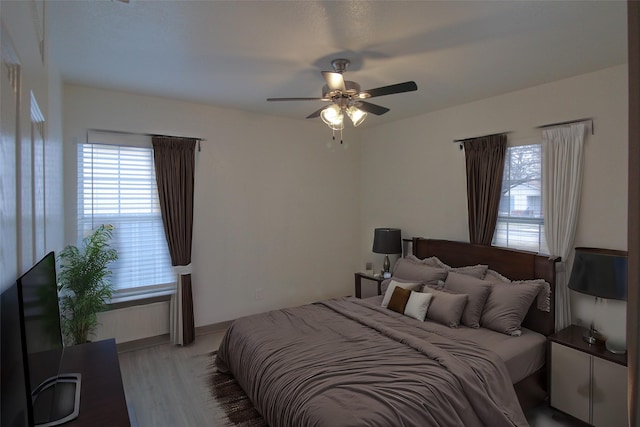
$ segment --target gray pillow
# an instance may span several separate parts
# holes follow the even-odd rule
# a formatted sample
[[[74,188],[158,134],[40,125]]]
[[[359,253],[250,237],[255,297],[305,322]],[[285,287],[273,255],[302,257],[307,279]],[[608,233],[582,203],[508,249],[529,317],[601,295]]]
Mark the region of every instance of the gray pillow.
[[[456,272],[462,274],[469,275],[483,280],[488,269],[488,265],[484,265],[480,264],[468,266],[458,267],[452,267],[442,262],[442,261],[435,256],[421,260],[422,263],[433,267],[443,268],[449,272]]]
[[[500,283],[493,283],[482,314],[480,323],[482,327],[494,330],[508,335],[517,336],[521,336],[521,324],[531,305],[543,285],[539,283],[523,284],[516,285]]]
[[[432,289],[441,290],[444,288],[445,282],[442,280],[438,280],[437,284],[428,283],[423,286],[422,292],[428,292],[428,289]]]
[[[421,259],[412,254],[408,254],[405,258],[414,262],[424,264],[435,267],[439,267],[436,261],[438,259],[435,257],[431,257],[423,259]]]
[[[393,272],[393,276],[406,280],[419,281],[425,284],[429,283],[432,284],[437,284],[438,280],[444,280],[448,272],[442,268],[437,268],[429,266],[404,258],[399,258],[395,265]]]
[[[411,280],[406,280],[393,276],[393,277],[386,279],[381,282],[381,295],[385,295],[389,286],[390,282],[393,280],[398,283],[405,284],[418,285],[416,286],[411,286],[411,289],[415,291],[421,291],[423,284],[421,281]]]
[[[459,294],[468,294],[468,300],[463,312],[461,320],[461,324],[474,328],[479,328],[482,312],[491,289],[491,283],[487,281],[481,280],[475,277],[458,273],[452,271],[448,273],[445,283],[444,290]]]
[[[551,289],[550,284],[543,279],[535,279],[529,280],[513,281],[497,272],[490,269],[486,272],[485,280],[493,282],[505,283],[509,283],[517,285],[522,284],[539,283],[543,285],[537,297],[537,308],[542,311],[550,312],[550,305]]]
[[[467,295],[461,294],[453,294],[433,289],[429,289],[427,293],[432,294],[431,301],[427,313],[427,318],[443,324],[453,328],[458,327],[465,306],[468,298]]]

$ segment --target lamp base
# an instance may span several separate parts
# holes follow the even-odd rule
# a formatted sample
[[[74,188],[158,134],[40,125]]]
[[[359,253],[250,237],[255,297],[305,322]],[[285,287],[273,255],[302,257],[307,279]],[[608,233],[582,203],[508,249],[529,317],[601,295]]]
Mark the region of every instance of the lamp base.
[[[589,344],[590,345],[597,344],[601,344],[603,343],[605,338],[596,330],[594,326],[594,322],[592,320],[589,330],[587,331],[588,335],[583,335],[583,340]],[[597,302],[597,297],[596,300]]]
[[[385,256],[383,266],[383,274],[387,274],[390,273],[390,262],[388,254],[385,254]]]
[[[618,354],[623,355],[627,353],[626,348],[623,347],[609,341],[606,341],[605,345],[607,350],[612,353],[614,354]]]

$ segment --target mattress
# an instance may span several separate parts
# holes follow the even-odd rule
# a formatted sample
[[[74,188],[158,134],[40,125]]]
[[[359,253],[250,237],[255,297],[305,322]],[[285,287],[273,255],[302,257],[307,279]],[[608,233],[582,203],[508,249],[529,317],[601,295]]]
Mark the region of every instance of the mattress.
[[[440,335],[445,336],[453,340],[463,340],[473,342],[477,345],[495,352],[504,362],[513,384],[517,383],[542,368],[546,362],[546,351],[547,341],[545,336],[522,327],[522,336],[511,336],[484,328],[470,328],[462,325],[456,328],[452,328],[426,319],[426,322]],[[380,305],[383,297],[375,296],[364,300],[374,305]]]

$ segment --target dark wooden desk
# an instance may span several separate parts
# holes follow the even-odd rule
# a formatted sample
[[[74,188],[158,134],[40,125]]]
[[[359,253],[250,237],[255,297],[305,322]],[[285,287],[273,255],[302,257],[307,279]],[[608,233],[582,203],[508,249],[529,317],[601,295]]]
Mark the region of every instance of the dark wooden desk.
[[[60,367],[60,373],[78,373],[82,374],[81,383],[80,406],[79,417],[63,425],[71,427],[86,426],[98,427],[102,426],[117,427],[131,427],[123,386],[116,345],[114,339],[100,341],[74,346],[65,347]],[[45,355],[41,353],[36,355],[37,359],[35,366],[47,366],[46,361],[40,359]],[[32,376],[38,376],[38,372],[31,372]]]

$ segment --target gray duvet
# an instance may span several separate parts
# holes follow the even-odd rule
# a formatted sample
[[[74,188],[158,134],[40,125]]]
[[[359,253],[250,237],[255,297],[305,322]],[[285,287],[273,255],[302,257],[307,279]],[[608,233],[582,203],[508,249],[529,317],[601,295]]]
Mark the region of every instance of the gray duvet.
[[[352,298],[343,298],[255,315],[236,320],[227,331],[216,357],[216,365],[219,371],[232,374],[271,427],[332,426],[453,426],[527,426],[526,421],[519,405],[504,363],[496,354],[469,341],[455,341],[435,333],[429,322],[420,322],[363,300]]]

